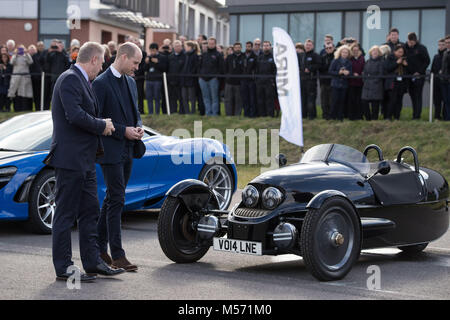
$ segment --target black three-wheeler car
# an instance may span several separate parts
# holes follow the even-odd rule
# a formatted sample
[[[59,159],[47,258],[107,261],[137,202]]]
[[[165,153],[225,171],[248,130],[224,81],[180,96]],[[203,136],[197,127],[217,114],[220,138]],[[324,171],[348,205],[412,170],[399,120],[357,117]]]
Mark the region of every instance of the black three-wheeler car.
[[[241,202],[228,211],[218,210],[218,201],[205,183],[195,180],[186,180],[179,183],[170,190],[161,210],[158,225],[159,242],[167,257],[177,263],[190,263],[201,259],[212,245],[215,250],[255,255],[269,255],[294,254],[302,256],[307,269],[318,279],[324,281],[341,279],[348,273],[358,258],[362,249],[386,247],[397,247],[407,253],[416,253],[424,250],[428,243],[439,238],[449,229],[448,199],[449,187],[444,177],[436,171],[419,166],[418,155],[412,147],[405,147],[400,150],[395,161],[385,160],[381,149],[375,145],[368,146],[363,153],[350,147],[337,144],[324,144],[313,147],[306,152],[299,163],[264,173],[250,182],[243,191]],[[412,152],[414,159],[414,165],[404,164],[402,156],[406,152]],[[378,162],[368,162],[367,155],[371,149],[378,153]]]

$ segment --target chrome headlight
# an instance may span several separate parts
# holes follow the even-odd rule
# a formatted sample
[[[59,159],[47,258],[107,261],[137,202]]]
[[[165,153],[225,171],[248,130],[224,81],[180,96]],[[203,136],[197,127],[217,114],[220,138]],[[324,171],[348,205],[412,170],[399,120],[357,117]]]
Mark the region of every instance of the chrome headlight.
[[[269,210],[273,210],[274,209],[282,202],[283,198],[283,193],[278,189],[274,187],[270,187],[266,189],[265,189],[262,195],[262,203],[265,208]]]
[[[15,167],[2,167],[4,168],[0,168],[0,189],[7,185],[12,178],[15,174],[17,172],[17,168]]]
[[[250,185],[249,185],[243,190],[242,195],[242,201],[246,207],[252,208],[256,206],[259,200],[260,195],[258,191],[254,186]]]

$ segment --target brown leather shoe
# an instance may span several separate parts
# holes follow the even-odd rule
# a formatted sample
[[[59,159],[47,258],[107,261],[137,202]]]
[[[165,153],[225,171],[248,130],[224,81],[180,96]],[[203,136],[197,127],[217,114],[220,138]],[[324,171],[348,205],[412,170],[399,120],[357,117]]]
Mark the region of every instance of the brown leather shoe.
[[[112,267],[117,268],[123,268],[126,272],[137,271],[138,269],[139,268],[135,265],[130,263],[125,256],[111,262],[113,263],[112,264]]]
[[[112,258],[111,258],[108,253],[102,253],[101,252],[100,257],[108,266],[111,266],[113,261],[112,262]]]

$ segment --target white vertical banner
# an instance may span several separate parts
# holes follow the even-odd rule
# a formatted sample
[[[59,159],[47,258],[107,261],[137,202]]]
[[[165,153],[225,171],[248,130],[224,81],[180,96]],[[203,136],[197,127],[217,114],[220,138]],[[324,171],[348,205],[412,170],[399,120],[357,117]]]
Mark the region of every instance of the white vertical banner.
[[[300,79],[299,68],[297,55],[293,41],[287,32],[281,28],[273,27],[274,51],[274,59],[276,63],[277,69],[276,81],[280,106],[282,114],[280,132],[280,136],[289,142],[304,147],[303,138],[302,113]]]

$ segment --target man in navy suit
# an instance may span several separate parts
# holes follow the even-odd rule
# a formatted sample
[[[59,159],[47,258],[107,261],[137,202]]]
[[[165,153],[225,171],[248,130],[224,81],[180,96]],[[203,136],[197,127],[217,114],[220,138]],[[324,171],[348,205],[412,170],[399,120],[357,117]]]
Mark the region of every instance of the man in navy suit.
[[[88,42],[82,46],[78,54],[77,63],[59,77],[55,84],[52,102],[53,136],[50,153],[44,162],[55,168],[56,182],[56,209],[53,219],[52,233],[53,245],[53,262],[58,280],[67,280],[72,274],[68,268],[73,266],[71,246],[71,229],[76,221],[78,222],[81,260],[86,274],[81,274],[81,281],[89,282],[95,280],[97,274],[108,275],[114,275],[124,272],[124,270],[110,268],[100,257],[97,241],[97,231],[95,226],[99,215],[99,205],[97,195],[97,185],[95,165],[96,157],[104,153],[100,135],[109,136],[116,131],[111,119],[99,119],[98,104],[90,83],[98,74],[101,69],[104,58],[104,50],[99,44]]]
[[[135,80],[131,77],[139,67],[142,59],[142,50],[133,43],[128,42],[121,45],[118,49],[116,60],[108,69],[93,82],[93,88],[98,98],[99,103],[100,115],[105,118],[111,118],[116,130],[111,136],[102,137],[104,148],[104,156],[98,160],[101,165],[107,189],[97,227],[99,237],[98,241],[102,259],[110,265],[116,268],[122,268],[128,271],[137,271],[137,266],[129,262],[122,246],[121,233],[121,218],[125,201],[125,190],[131,173],[133,161],[133,152],[136,140],[141,140],[144,133],[138,107],[138,93]],[[108,242],[111,253],[110,257],[108,253]]]

